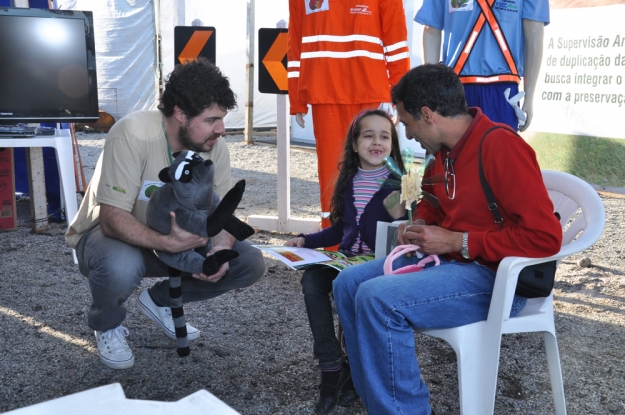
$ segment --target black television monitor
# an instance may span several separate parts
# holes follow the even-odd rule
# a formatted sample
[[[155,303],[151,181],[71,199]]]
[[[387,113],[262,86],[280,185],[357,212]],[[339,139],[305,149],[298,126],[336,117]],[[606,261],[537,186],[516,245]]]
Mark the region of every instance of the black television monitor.
[[[0,124],[80,122],[91,122],[99,119],[96,69],[94,32],[92,11],[34,9],[0,7]]]

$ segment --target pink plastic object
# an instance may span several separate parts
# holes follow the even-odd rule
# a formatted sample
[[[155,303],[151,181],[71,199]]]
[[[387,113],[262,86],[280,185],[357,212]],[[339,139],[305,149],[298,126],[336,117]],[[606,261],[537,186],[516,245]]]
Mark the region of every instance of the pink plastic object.
[[[435,262],[435,266],[440,265],[440,261],[437,255],[430,255],[422,259],[416,264],[407,265],[396,270],[392,269],[393,261],[402,255],[410,252],[414,252],[420,248],[416,245],[399,245],[388,255],[384,263],[384,275],[400,274],[416,272],[422,271],[424,269],[425,265],[431,262]]]

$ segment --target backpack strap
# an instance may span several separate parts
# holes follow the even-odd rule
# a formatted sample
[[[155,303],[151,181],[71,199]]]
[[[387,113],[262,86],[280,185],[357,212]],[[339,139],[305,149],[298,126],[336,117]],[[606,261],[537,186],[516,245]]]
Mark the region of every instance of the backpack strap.
[[[480,180],[484,193],[488,203],[488,208],[493,215],[495,223],[499,225],[500,229],[503,229],[503,219],[500,212],[495,198],[491,188],[486,180],[482,165],[482,144],[485,138],[488,134],[494,130],[499,129],[504,129],[509,131],[517,135],[514,131],[509,128],[502,126],[494,126],[485,132],[483,136],[480,141],[478,152],[478,165]]]

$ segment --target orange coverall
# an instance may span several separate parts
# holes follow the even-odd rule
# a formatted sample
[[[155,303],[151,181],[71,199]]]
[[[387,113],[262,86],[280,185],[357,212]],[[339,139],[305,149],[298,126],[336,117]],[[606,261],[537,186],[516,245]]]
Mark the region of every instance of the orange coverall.
[[[406,20],[402,0],[289,0],[290,17],[288,35],[288,89],[290,101],[290,114],[308,113],[307,104],[311,104],[317,155],[322,219],[329,216],[330,204],[347,133],[352,120],[361,110],[378,107],[380,103],[390,102],[390,90],[411,66],[407,42]],[[321,223],[324,228],[330,224],[325,218]]]

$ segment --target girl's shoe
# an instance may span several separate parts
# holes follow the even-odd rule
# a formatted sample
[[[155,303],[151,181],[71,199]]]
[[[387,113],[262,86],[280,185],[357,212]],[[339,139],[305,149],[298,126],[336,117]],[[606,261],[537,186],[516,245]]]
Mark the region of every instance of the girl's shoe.
[[[347,406],[359,399],[359,397],[355,390],[351,377],[343,384],[343,385],[339,392],[338,397],[338,406]]]
[[[340,372],[326,372],[322,371],[321,379],[321,383],[319,386],[319,396],[315,404],[314,409],[315,414],[322,415],[330,413],[336,406],[339,400],[339,394],[344,384],[349,380],[351,380],[351,374],[348,365],[344,363]]]

